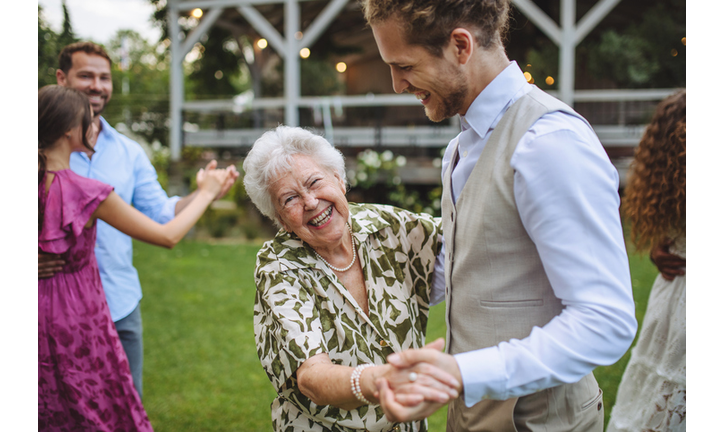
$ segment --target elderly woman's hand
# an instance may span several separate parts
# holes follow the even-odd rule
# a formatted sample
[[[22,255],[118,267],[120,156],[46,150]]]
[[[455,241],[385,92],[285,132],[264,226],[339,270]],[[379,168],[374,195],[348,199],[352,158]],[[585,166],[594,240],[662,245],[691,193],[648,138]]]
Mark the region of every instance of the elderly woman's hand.
[[[411,398],[412,395],[401,395],[389,388],[389,384],[385,379],[381,378],[376,383],[379,395],[380,404],[388,420],[392,422],[407,422],[427,418],[448,402],[438,402],[418,400]]]

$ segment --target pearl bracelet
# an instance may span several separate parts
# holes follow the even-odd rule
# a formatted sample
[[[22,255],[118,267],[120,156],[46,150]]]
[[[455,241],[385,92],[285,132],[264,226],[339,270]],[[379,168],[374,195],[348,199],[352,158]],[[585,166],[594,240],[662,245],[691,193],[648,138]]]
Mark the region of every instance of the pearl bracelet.
[[[362,402],[366,404],[370,405],[373,403],[365,398],[361,390],[360,383],[360,379],[362,371],[367,368],[376,365],[370,364],[364,364],[362,365],[358,365],[353,371],[350,377],[350,381],[352,392],[357,399]]]

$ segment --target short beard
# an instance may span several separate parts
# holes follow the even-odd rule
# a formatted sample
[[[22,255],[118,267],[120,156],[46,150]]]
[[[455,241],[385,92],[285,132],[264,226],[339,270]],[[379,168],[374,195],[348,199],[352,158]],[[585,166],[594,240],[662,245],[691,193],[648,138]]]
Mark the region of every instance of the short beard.
[[[94,108],[93,111],[93,115],[94,119],[100,117],[100,115],[104,112],[105,108],[107,105],[107,103],[106,103],[97,111],[96,112]]]
[[[447,95],[439,94],[441,101],[441,110],[435,113],[431,110],[425,109],[425,113],[432,122],[439,122],[452,117],[460,112],[462,105],[467,94],[469,87],[461,71],[452,68],[449,72],[452,76],[450,88],[453,89]]]

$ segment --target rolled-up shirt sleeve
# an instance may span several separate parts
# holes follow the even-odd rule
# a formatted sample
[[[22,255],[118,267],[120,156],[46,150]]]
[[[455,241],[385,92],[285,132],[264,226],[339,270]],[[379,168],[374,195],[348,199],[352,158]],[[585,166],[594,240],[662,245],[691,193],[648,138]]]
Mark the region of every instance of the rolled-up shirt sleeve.
[[[471,406],[483,398],[504,399],[525,395],[561,384],[577,382],[596,367],[614,363],[626,352],[633,340],[637,328],[628,261],[619,214],[618,175],[594,134],[583,121],[573,117],[566,122],[574,128],[560,128],[557,123],[567,113],[543,116],[520,142],[511,161],[514,172],[514,193],[522,223],[536,246],[547,276],[555,293],[564,306],[563,312],[542,327],[535,327],[527,338],[502,342],[497,346],[455,355],[463,377],[466,405]]]
[[[159,183],[155,169],[147,157],[139,153],[135,159],[134,166],[136,182],[134,186],[132,204],[140,211],[158,223],[164,224],[174,218],[175,214],[175,207],[177,203],[181,198],[178,196],[169,197]]]

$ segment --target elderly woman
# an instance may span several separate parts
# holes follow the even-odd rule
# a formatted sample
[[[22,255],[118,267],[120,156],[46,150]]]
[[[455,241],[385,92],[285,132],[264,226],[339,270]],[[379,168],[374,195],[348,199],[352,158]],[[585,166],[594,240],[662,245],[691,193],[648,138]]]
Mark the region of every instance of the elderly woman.
[[[436,271],[436,259],[442,244],[441,222],[428,215],[416,214],[390,206],[348,203],[346,199],[346,173],[342,155],[323,138],[303,129],[280,126],[258,138],[244,163],[244,183],[248,194],[258,209],[282,230],[258,252],[255,276],[257,288],[254,313],[255,334],[259,358],[278,395],[271,407],[274,431],[343,431],[358,430],[381,431],[425,431],[426,422],[395,424],[388,421],[378,403],[375,381],[382,377],[402,389],[409,388],[409,404],[419,403],[422,399],[443,402],[455,397],[457,384],[452,376],[429,365],[420,365],[414,370],[399,371],[384,362],[388,355],[410,348],[423,347],[430,303],[430,291]],[[433,346],[441,350],[441,340]]]

